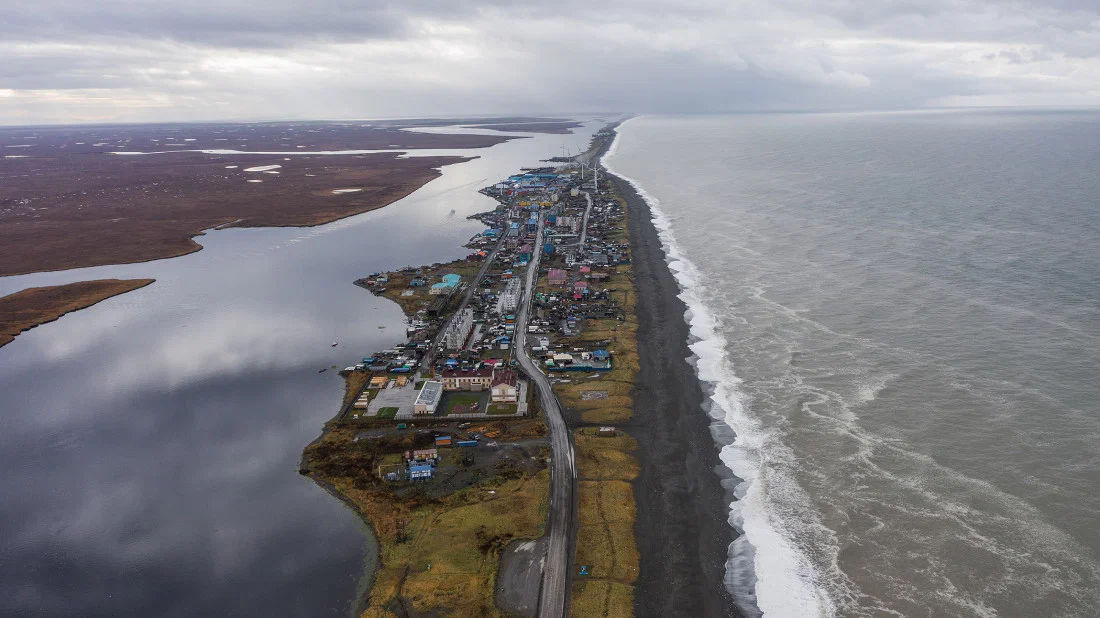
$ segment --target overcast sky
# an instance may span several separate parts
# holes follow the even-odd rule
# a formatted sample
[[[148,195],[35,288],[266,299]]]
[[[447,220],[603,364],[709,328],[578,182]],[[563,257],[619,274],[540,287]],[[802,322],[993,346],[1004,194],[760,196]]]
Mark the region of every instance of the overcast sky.
[[[607,111],[723,111],[727,110],[891,108],[974,105],[1100,106],[1100,0],[983,1],[979,0],[560,0],[551,1],[372,0],[178,0],[0,0],[0,124],[166,120],[384,117],[425,115]]]

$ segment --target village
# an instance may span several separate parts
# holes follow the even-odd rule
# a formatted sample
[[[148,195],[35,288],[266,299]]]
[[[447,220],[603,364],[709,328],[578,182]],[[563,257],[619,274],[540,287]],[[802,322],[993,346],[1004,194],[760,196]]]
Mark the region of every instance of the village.
[[[342,372],[354,392],[337,421],[372,428],[384,420],[400,431],[415,426],[432,428],[437,447],[475,448],[485,441],[457,426],[463,422],[520,419],[532,415],[531,386],[516,369],[513,344],[517,328],[525,328],[532,358],[537,358],[555,381],[567,382],[613,369],[613,351],[599,345],[584,347],[571,344],[589,319],[621,318],[623,311],[613,291],[604,287],[617,265],[630,263],[624,242],[604,240],[610,231],[622,230],[622,209],[616,202],[589,201],[595,184],[580,171],[559,172],[548,167],[517,174],[481,191],[499,202],[495,210],[475,216],[489,227],[468,242],[471,253],[461,261],[373,274],[355,283],[398,302],[408,315],[407,342],[365,357]],[[437,450],[426,456],[418,450],[407,453],[405,470],[384,475],[389,482],[429,480],[440,458]],[[535,251],[541,251],[542,272],[533,297],[529,324],[517,324],[518,307],[524,302],[523,275]],[[540,217],[544,219],[544,243],[534,247]]]
[[[364,514],[378,536],[383,557],[371,605],[413,601],[419,585],[434,596],[414,600],[422,608],[475,604],[482,611],[529,615],[536,602],[564,602],[568,595],[559,586],[572,586],[583,603],[613,603],[602,591],[612,585],[618,598],[634,579],[631,501],[611,510],[594,510],[590,495],[621,495],[623,478],[635,469],[627,454],[633,440],[614,425],[629,418],[629,390],[637,364],[633,285],[623,203],[593,167],[579,160],[555,167],[528,169],[480,190],[498,203],[493,210],[472,216],[486,226],[466,243],[469,253],[457,261],[372,273],[354,283],[399,305],[407,317],[405,342],[366,355],[340,372],[345,382],[344,404],[320,437],[304,451],[300,469]],[[506,551],[522,540],[542,538],[559,567],[543,569],[541,561],[507,560]],[[581,502],[577,524],[572,523],[570,493],[574,457],[578,457]],[[454,576],[431,570],[435,560],[445,562],[449,573],[464,573],[478,582],[448,587]],[[591,546],[577,549],[578,566],[567,552],[572,535],[593,539]],[[420,552],[410,553],[406,540],[447,537],[444,546],[419,543]],[[529,582],[494,587],[499,567],[503,580]],[[568,572],[576,567],[584,581],[570,584]],[[627,464],[608,478],[612,460]]]

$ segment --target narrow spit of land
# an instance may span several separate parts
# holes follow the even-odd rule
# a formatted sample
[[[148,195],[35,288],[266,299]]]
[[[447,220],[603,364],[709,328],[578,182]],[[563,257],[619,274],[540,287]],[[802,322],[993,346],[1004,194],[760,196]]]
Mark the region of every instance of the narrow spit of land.
[[[362,358],[363,362],[342,371],[347,387],[344,408],[304,454],[301,470],[357,509],[375,529],[380,543],[380,563],[363,615],[420,615],[631,616],[636,573],[631,488],[619,475],[603,475],[604,462],[629,460],[630,438],[566,424],[558,387],[608,374],[613,382],[628,381],[636,368],[631,307],[633,300],[622,207],[588,188],[575,168],[528,170],[482,192],[497,199],[499,207],[478,217],[490,227],[467,244],[474,252],[464,260],[370,275],[355,283],[399,303],[409,318],[408,343]],[[519,404],[497,404],[496,386],[515,379],[521,369]],[[578,491],[573,452],[574,428],[590,464]],[[492,399],[469,391],[456,382],[482,376],[494,383]],[[439,404],[411,403],[430,388],[444,391]],[[540,456],[514,460],[515,448],[538,449]],[[618,394],[602,405],[630,411]],[[593,147],[609,142],[611,132],[599,132]],[[516,491],[525,494],[524,501],[499,502]],[[486,508],[493,513],[511,510],[509,518],[485,517]],[[526,462],[511,473],[505,461]],[[574,539],[579,534],[586,541],[583,553]]]
[[[566,134],[571,133],[573,128],[583,127],[582,123],[569,121],[571,122],[542,122],[520,123],[489,124],[475,125],[468,128],[481,129],[485,129],[506,132],[529,132],[553,134]]]
[[[138,289],[153,283],[154,279],[139,279],[129,280],[107,279],[79,282],[65,285],[30,288],[0,298],[0,346],[10,343],[20,333],[42,324],[56,320],[67,313],[89,307],[114,296]]]
[[[728,504],[734,498],[722,483],[731,477],[719,458],[710,429],[711,420],[702,407],[706,397],[688,359],[693,355],[688,346],[690,331],[684,318],[687,308],[679,297],[680,289],[667,264],[666,254],[653,222],[649,206],[625,180],[609,174],[618,196],[625,201],[630,215],[628,224],[638,302],[635,307],[637,322],[638,369],[633,393],[632,418],[624,424],[638,444],[636,453],[641,465],[633,485],[638,514],[634,528],[641,560],[637,587],[644,592],[635,596],[637,616],[678,616],[741,617],[724,583],[725,564],[735,533],[727,522]]]
[[[356,283],[399,303],[410,319],[410,341],[343,371],[348,387],[343,410],[305,455],[302,470],[359,510],[379,533],[381,562],[364,616],[412,615],[639,616],[678,615],[686,611],[706,616],[738,616],[723,584],[724,560],[733,533],[724,520],[726,504],[700,386],[689,364],[683,306],[645,203],[619,178],[599,183],[550,168],[509,179],[511,197],[484,190],[501,202],[497,210],[480,216],[491,229],[471,240],[472,254],[464,260],[372,275]],[[438,412],[400,412],[396,388],[418,388],[451,375],[495,374],[501,366],[519,368],[528,378],[525,398],[532,417],[503,425],[487,416],[462,424],[450,414],[470,412],[476,396],[448,387]],[[512,501],[513,518],[487,518],[483,509],[498,513],[502,478],[483,464],[518,446],[541,449],[540,459],[511,478],[533,512]],[[489,432],[495,436],[485,451],[479,441],[466,455],[443,448],[431,457],[436,470],[429,481],[411,483],[423,462],[414,454],[444,435],[473,440]],[[598,133],[585,159],[591,161],[607,149],[615,133],[607,129]],[[523,186],[544,179],[559,189],[531,196]],[[473,478],[451,468],[456,457],[481,471]],[[500,309],[511,288],[523,291],[512,309]],[[447,333],[464,322],[467,330],[453,342]],[[448,288],[448,278],[467,282]],[[457,310],[476,312],[460,320]]]

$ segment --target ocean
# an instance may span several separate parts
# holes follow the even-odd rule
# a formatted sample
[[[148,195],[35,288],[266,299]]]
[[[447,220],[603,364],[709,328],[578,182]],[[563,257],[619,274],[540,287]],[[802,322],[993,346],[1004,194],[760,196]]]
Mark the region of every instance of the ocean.
[[[1100,113],[1080,111],[931,111],[906,113],[643,116],[626,122],[604,164],[633,182],[649,202],[688,310],[696,371],[710,394],[708,408],[721,458],[740,480],[728,517],[741,536],[730,548],[726,582],[746,614],[770,616],[1095,616],[1100,594]]]

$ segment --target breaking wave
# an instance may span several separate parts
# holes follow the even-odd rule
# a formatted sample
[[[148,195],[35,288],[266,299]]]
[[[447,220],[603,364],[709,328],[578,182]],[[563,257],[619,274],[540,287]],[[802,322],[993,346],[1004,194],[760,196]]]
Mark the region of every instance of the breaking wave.
[[[726,568],[726,584],[742,611],[748,616],[787,617],[830,617],[836,614],[835,607],[820,591],[817,583],[820,579],[810,562],[783,534],[783,525],[768,508],[769,487],[773,488],[790,483],[762,465],[770,447],[776,445],[773,436],[750,415],[748,397],[738,389],[740,381],[726,352],[727,341],[719,332],[720,319],[704,303],[705,287],[696,267],[686,256],[676,241],[671,220],[661,208],[659,200],[646,192],[639,182],[615,170],[608,162],[618,150],[622,127],[628,124],[629,119],[616,129],[616,138],[600,162],[608,171],[627,181],[648,204],[670,268],[681,290],[679,297],[688,308],[685,318],[689,326],[696,373],[710,394],[712,417],[726,424],[735,434],[734,440],[721,446],[720,459],[741,480],[735,490],[736,501],[730,504],[729,522],[740,535],[729,547]]]

